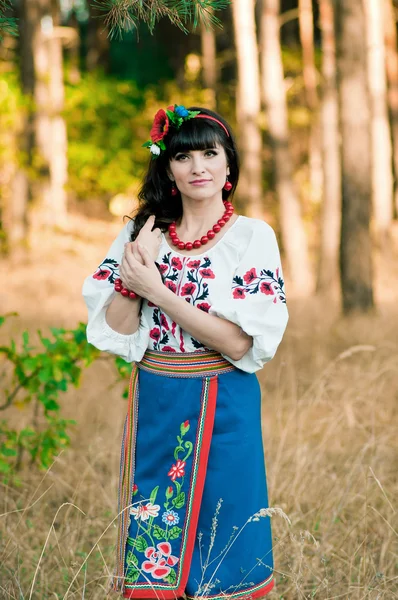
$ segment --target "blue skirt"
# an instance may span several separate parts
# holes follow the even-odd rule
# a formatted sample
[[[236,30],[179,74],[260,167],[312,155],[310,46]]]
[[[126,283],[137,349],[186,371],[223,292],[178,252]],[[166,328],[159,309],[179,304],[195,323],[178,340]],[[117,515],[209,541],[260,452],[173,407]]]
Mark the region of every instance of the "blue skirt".
[[[267,513],[268,501],[261,429],[261,392],[257,377],[234,367],[216,351],[181,353],[147,351],[141,362],[134,365],[130,381],[129,405],[124,430],[120,471],[118,553],[113,588],[128,598],[174,599],[185,594],[189,598],[254,598],[266,595],[274,586],[271,527],[270,518]]]

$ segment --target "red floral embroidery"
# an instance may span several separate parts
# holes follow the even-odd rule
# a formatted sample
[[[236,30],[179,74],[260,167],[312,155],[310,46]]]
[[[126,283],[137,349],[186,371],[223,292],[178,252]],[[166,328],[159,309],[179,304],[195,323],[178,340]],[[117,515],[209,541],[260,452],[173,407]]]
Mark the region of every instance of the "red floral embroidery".
[[[205,312],[209,312],[211,305],[205,302],[203,302],[198,304],[197,303],[196,307]]]
[[[201,263],[201,261],[199,260],[190,260],[187,264],[187,265],[189,268],[198,269],[200,267]]]
[[[260,291],[266,295],[274,295],[275,293],[273,289],[272,288],[271,283],[266,282],[262,282],[260,287]]]
[[[246,284],[249,284],[258,277],[257,276],[256,270],[254,267],[243,276],[243,278]]]
[[[165,283],[166,287],[168,287],[172,292],[176,293],[177,288],[175,284],[171,281],[166,281]]]
[[[150,331],[150,337],[156,341],[158,341],[160,338],[160,329],[156,327]]]
[[[115,259],[109,258],[105,258],[99,266],[93,276],[94,279],[103,281],[108,280],[112,285],[115,281],[115,279],[119,277],[118,266],[119,268],[119,263]]]
[[[160,264],[159,267],[159,272],[160,270],[161,274],[163,274],[168,271],[168,266],[164,264]]]
[[[252,267],[242,277],[237,275],[233,279],[234,284],[232,288],[233,292],[233,298],[238,299],[245,299],[247,294],[253,295],[259,292],[269,296],[274,296],[273,302],[275,303],[279,302],[286,303],[286,299],[284,289],[284,281],[279,275],[279,266],[275,271],[275,275],[273,271],[263,269],[258,276],[256,268]]]
[[[164,314],[161,314],[161,323],[162,327],[168,331],[169,329],[169,325],[167,320]]]
[[[180,259],[181,258],[175,257],[174,256],[171,260],[171,265],[177,269],[180,270],[182,269],[182,263]]]
[[[162,351],[175,352],[176,352],[176,349],[175,349],[170,346],[165,346],[161,348]]]
[[[210,269],[201,269],[199,272],[202,277],[204,278],[215,279],[215,275],[213,271]]]
[[[99,269],[93,276],[93,278],[99,280],[103,280],[108,279],[108,278],[111,273],[111,271],[104,269],[106,270]]]
[[[196,285],[191,283],[187,283],[182,287],[181,294],[183,296],[192,296],[196,290]]]
[[[185,471],[184,468],[186,464],[186,462],[179,459],[178,459],[175,465],[174,463],[168,473],[172,480],[173,481],[177,478],[183,477],[185,475]]]
[[[242,288],[235,288],[233,291],[233,297],[236,299],[243,299],[246,297],[245,290]]]

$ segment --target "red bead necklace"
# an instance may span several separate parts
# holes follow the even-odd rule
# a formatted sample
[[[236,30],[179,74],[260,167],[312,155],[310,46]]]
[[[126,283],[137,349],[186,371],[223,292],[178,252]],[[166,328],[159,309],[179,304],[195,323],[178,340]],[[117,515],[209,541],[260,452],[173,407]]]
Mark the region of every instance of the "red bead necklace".
[[[193,248],[197,249],[209,242],[209,241],[215,237],[216,233],[220,232],[221,228],[224,227],[231,217],[234,211],[232,203],[224,200],[225,211],[223,217],[219,219],[213,227],[207,233],[207,234],[192,242],[184,242],[180,240],[176,231],[176,222],[171,223],[168,228],[168,229],[173,245],[177,247],[181,250],[192,250]]]

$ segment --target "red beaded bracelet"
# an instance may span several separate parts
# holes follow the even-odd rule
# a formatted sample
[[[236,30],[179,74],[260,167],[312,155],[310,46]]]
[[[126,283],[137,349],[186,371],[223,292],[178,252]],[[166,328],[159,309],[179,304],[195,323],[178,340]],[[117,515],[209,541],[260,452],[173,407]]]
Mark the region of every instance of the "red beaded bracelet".
[[[122,294],[122,296],[127,297],[131,299],[135,299],[139,297],[134,291],[131,291],[124,287],[121,279],[120,278],[115,280],[114,288],[116,292],[118,292]]]

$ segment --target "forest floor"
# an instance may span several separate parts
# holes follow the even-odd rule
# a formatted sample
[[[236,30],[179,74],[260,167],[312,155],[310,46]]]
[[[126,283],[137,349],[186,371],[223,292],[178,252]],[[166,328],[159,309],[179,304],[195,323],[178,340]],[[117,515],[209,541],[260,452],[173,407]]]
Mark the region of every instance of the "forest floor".
[[[388,600],[398,597],[398,255],[396,237],[394,251],[376,257],[375,268],[377,310],[373,315],[342,318],[334,298],[289,299],[290,319],[287,332],[275,358],[258,375],[263,391],[263,436],[271,507],[280,507],[291,523],[280,514],[272,516],[276,585],[269,600],[309,599]],[[113,520],[116,509],[119,445],[126,404],[121,395],[124,384],[114,382],[116,373],[113,360],[98,360],[84,372],[80,388],[68,391],[62,399],[63,415],[76,419],[71,446],[62,453],[46,473],[27,467],[20,475],[23,483],[20,487],[0,486],[0,598],[22,600],[59,598],[97,600],[107,597],[107,580],[113,568],[116,529]],[[120,228],[120,221],[110,223],[74,215],[69,231],[33,239],[28,260],[0,261],[1,294],[0,314],[17,311],[20,317],[10,317],[0,330],[0,343],[20,339],[23,329],[48,331],[49,327],[72,327],[87,318],[80,291],[84,277],[95,270]],[[0,416],[23,421],[30,416],[14,408]]]

